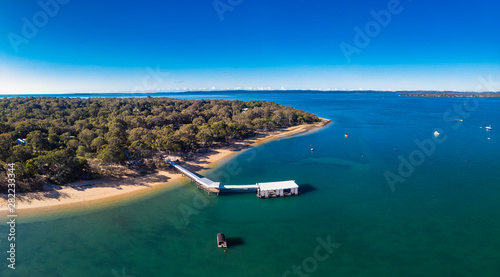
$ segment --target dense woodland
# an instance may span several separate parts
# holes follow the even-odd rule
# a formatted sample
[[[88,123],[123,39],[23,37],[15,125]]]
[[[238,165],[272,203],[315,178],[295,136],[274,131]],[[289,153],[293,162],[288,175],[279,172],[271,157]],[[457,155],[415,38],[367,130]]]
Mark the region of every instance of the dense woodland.
[[[7,187],[6,176],[7,164],[15,163],[17,191],[31,191],[40,190],[45,182],[63,185],[76,180],[96,178],[104,174],[90,165],[93,164],[125,164],[135,163],[146,164],[145,160],[153,160],[163,153],[188,153],[222,145],[233,140],[243,139],[253,135],[257,132],[264,132],[300,124],[318,122],[319,118],[313,114],[267,101],[187,100],[179,100],[167,98],[91,98],[87,99],[59,97],[17,97],[0,99],[0,181],[0,191],[5,192]]]

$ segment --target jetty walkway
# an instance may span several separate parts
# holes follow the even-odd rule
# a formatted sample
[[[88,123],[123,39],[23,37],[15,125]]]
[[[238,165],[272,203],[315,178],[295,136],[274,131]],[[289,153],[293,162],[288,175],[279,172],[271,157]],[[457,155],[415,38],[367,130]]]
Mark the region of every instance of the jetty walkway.
[[[257,196],[260,198],[280,197],[287,196],[298,195],[298,185],[293,181],[286,181],[263,183],[259,183],[252,185],[221,185],[220,182],[216,182],[198,174],[192,172],[172,161],[168,160],[167,162],[184,175],[193,181],[200,188],[209,193],[214,193],[218,195],[220,191],[229,191],[238,192],[253,191],[257,192]]]

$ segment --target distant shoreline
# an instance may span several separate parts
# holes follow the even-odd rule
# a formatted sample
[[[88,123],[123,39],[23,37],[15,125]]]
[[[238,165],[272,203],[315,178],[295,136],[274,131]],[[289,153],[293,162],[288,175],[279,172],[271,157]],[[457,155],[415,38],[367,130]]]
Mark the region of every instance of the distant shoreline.
[[[401,94],[398,96],[409,97],[500,97],[500,93],[439,93],[419,92],[421,93],[415,93]]]
[[[202,90],[164,91],[152,92],[148,91],[140,92],[85,92],[63,93],[47,93],[33,94],[29,93],[23,94],[0,94],[0,98],[31,97],[57,97],[80,98],[85,98],[120,97],[126,98],[133,97],[160,97],[181,96],[185,94],[201,94],[205,95],[207,93],[243,93],[299,93],[351,93],[355,94],[362,93],[376,93],[399,94],[399,96],[418,96],[415,94],[431,94],[440,95],[438,97],[444,97],[450,94],[457,95],[496,95],[500,94],[500,91],[493,92],[487,91],[472,92],[466,91],[440,91],[438,92],[430,90],[372,90],[368,89],[364,90],[355,89],[349,90],[325,89],[288,89],[284,90],[278,89],[253,90],[233,89],[229,89],[225,90]],[[431,98],[435,96],[427,96]]]
[[[20,217],[26,217],[47,216],[76,211],[85,211],[103,207],[108,207],[150,195],[176,187],[182,184],[184,179],[182,175],[172,171],[159,171],[155,173],[138,177],[130,177],[119,180],[110,180],[102,179],[78,182],[62,187],[58,187],[47,191],[27,193],[18,193],[16,205],[17,211]],[[194,159],[183,163],[185,167],[194,169],[198,172],[202,173],[214,168],[221,162],[244,150],[272,141],[318,130],[329,124],[332,120],[321,118],[321,122],[310,124],[304,124],[273,132],[258,135],[248,139],[234,142],[227,146],[217,149],[213,149],[212,153],[195,155]],[[0,216],[5,216],[7,212],[8,201],[3,196],[0,200]]]

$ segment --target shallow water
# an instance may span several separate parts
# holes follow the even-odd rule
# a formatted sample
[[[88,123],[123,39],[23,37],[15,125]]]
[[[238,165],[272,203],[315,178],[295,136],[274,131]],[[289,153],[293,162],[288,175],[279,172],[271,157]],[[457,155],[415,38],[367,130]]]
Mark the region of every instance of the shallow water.
[[[8,269],[5,261],[0,269],[0,276],[297,276],[293,269],[300,265],[302,274],[317,276],[500,276],[500,175],[497,171],[500,167],[500,99],[420,98],[399,97],[390,93],[301,93],[297,92],[178,94],[177,98],[218,98],[247,100],[264,99],[303,109],[333,120],[332,125],[311,134],[272,142],[242,153],[206,175],[231,185],[294,179],[301,187],[301,196],[276,199],[259,199],[252,193],[209,197],[188,182],[184,186],[127,205],[59,218],[32,222],[28,220],[17,226],[17,270]],[[419,165],[391,189],[383,175],[388,171],[398,175],[399,157],[409,161],[411,152]],[[433,140],[433,132],[439,128],[441,133],[430,155],[418,156],[416,141]],[[216,247],[217,232],[225,232],[231,246],[226,253]],[[315,249],[329,239],[335,244],[331,254],[320,248],[321,259],[315,258]],[[7,226],[3,223],[0,227],[1,246],[7,251]],[[492,124],[494,130],[487,132],[483,127]]]

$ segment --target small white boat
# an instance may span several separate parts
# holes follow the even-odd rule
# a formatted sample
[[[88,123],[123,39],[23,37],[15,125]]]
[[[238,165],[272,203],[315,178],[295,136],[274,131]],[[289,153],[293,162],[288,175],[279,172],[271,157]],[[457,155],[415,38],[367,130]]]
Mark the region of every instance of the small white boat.
[[[492,129],[491,124],[490,126],[486,126],[485,128],[487,131],[491,131]]]
[[[435,131],[434,134],[435,137],[437,137],[441,134],[437,131]]]

